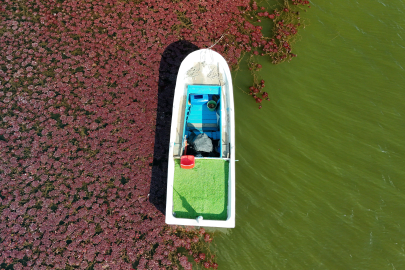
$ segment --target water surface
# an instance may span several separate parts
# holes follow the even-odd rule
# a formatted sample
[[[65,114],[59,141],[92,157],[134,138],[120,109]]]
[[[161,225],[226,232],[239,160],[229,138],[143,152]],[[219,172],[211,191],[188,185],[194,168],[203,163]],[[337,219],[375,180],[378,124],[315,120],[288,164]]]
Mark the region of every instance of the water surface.
[[[298,57],[291,62],[275,66],[266,61],[262,72],[271,101],[265,102],[261,110],[240,90],[248,88],[250,81],[249,73],[243,70],[234,73],[236,122],[236,197],[236,229],[216,232],[215,242],[220,269],[405,269],[405,90],[405,2],[401,0],[383,1],[316,1],[301,17],[307,19],[307,27],[300,30],[301,40],[294,45]]]

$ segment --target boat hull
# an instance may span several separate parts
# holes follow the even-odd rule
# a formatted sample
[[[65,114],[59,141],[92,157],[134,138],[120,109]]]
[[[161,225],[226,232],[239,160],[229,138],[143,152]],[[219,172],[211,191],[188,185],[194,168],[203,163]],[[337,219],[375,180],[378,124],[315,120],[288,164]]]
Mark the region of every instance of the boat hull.
[[[197,226],[216,227],[231,228],[235,228],[235,142],[233,88],[231,74],[227,62],[220,54],[208,49],[203,49],[190,53],[183,61],[178,71],[173,105],[168,162],[168,178],[167,189],[166,216],[165,220],[167,224]],[[190,85],[217,85],[221,87],[220,102],[219,106],[222,114],[220,119],[221,131],[220,148],[219,159],[228,161],[229,165],[227,170],[226,189],[226,216],[225,220],[204,219],[202,215],[191,218],[184,218],[176,217],[173,208],[175,173],[175,160],[181,158],[182,150],[182,142],[185,126],[185,116],[187,97],[187,90]],[[196,158],[197,163],[203,158]],[[193,181],[198,181],[198,179],[193,179]]]

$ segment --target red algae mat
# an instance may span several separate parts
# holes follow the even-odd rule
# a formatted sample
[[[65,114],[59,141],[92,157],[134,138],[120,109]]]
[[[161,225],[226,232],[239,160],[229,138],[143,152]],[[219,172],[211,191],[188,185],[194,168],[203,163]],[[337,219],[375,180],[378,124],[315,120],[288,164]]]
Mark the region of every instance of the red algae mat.
[[[155,168],[164,172],[156,162],[167,160],[166,144],[155,148],[156,129],[162,128],[159,118],[169,119],[171,106],[170,93],[174,88],[176,72],[182,57],[192,50],[180,44],[172,52],[166,49],[183,38],[200,47],[208,47],[225,32],[237,33],[237,26],[245,22],[238,7],[248,7],[248,1],[189,1],[185,3],[166,1],[66,1],[36,0],[16,1],[4,0],[0,4],[0,121],[0,269],[176,269],[180,266],[189,270],[193,267],[185,255],[191,254],[196,262],[210,268],[217,268],[214,257],[199,254],[199,246],[212,240],[203,230],[184,229],[165,225],[164,216],[148,198],[153,197],[161,202],[165,201],[165,180],[151,184],[152,172]],[[224,55],[230,65],[237,63],[242,51],[239,47],[217,44],[214,49]],[[167,94],[162,110],[158,116],[158,98]]]
[[[83,1],[65,0],[5,0],[0,2],[0,141],[0,269],[156,269],[192,269],[192,263],[216,269],[215,257],[208,254],[211,236],[202,229],[167,226],[164,222],[167,173],[167,160],[172,102],[177,72],[182,60],[192,51],[210,46],[226,33],[213,49],[223,55],[231,67],[236,66],[242,53],[252,51],[256,56],[261,52],[290,51],[289,44],[264,39],[260,27],[246,21],[246,13],[264,10],[246,0],[179,1],[159,0],[134,1],[130,0]],[[280,37],[286,37],[294,26],[283,27]],[[258,103],[259,89],[254,88],[251,93]],[[268,97],[264,91],[262,98]]]
[[[193,169],[181,169],[180,164],[180,160],[175,160],[174,184],[173,185],[173,211],[178,218],[189,218],[194,219],[201,215],[204,219],[215,220],[226,220],[227,216],[229,162],[221,159],[196,159],[195,166]]]

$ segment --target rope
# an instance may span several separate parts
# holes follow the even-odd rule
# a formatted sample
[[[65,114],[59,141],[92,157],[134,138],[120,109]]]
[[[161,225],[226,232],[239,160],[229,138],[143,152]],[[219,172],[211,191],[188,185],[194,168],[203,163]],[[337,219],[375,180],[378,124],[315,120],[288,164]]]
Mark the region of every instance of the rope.
[[[222,35],[219,40],[216,41],[213,45],[206,49],[211,49],[213,47],[219,42],[223,39],[222,38],[227,34],[222,34]]]
[[[194,81],[194,78],[198,76],[201,68],[201,62],[199,62],[199,66],[198,69],[194,67],[190,68],[187,72],[187,76],[192,77]]]
[[[194,80],[200,73],[201,69],[201,66],[205,67],[207,54],[209,58],[211,55],[211,60],[213,60],[212,52],[210,49],[220,42],[224,37],[224,36],[228,34],[225,33],[221,35],[221,36],[214,44],[207,48],[208,51],[200,54],[200,61],[198,64],[198,68],[194,67],[192,67],[187,71],[186,75]],[[217,66],[210,67],[210,71],[207,77],[212,80],[217,79],[218,79],[220,85],[223,85],[223,81],[220,75],[218,64],[217,65]]]

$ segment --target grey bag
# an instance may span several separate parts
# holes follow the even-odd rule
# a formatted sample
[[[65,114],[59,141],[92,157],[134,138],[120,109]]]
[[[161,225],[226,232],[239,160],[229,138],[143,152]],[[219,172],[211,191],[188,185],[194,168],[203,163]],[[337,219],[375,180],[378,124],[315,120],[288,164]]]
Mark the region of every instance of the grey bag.
[[[192,143],[194,147],[195,151],[200,152],[200,151],[207,152],[212,152],[213,150],[213,145],[211,139],[204,133],[197,135],[194,139]]]

